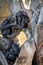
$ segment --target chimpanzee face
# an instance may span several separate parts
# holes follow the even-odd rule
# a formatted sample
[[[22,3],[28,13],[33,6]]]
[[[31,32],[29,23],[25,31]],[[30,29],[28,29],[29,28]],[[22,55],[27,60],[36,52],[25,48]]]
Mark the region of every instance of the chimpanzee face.
[[[26,12],[24,11],[19,11],[16,15],[16,23],[20,26],[24,28],[28,27],[28,23],[30,23],[30,20]]]

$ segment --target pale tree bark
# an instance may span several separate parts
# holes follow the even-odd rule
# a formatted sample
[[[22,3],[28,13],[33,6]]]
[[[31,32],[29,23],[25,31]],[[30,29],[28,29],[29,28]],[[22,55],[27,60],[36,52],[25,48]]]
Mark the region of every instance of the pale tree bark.
[[[35,57],[36,55],[36,61],[34,61],[38,64],[35,65],[43,65],[43,7],[41,7],[39,19],[37,25],[37,41],[36,45],[37,49],[36,47],[36,52]]]
[[[14,64],[15,65],[32,65],[33,57],[36,50],[35,45],[33,39],[31,39],[29,43],[28,40],[22,47],[18,58],[16,60]]]

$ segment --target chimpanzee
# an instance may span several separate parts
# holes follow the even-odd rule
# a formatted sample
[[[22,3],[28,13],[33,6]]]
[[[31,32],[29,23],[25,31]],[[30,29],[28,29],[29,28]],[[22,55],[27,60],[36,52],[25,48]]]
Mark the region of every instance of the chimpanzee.
[[[0,38],[0,51],[2,51],[9,65],[12,65],[15,61],[19,54],[20,50],[19,45],[18,45],[12,41],[8,39],[4,38]]]

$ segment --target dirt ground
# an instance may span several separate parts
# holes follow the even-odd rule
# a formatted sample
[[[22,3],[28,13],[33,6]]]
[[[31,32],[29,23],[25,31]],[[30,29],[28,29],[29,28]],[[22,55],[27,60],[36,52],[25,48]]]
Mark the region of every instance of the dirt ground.
[[[6,18],[10,16],[11,16],[11,12],[8,4],[6,1],[7,0],[0,0],[0,25],[2,21]]]

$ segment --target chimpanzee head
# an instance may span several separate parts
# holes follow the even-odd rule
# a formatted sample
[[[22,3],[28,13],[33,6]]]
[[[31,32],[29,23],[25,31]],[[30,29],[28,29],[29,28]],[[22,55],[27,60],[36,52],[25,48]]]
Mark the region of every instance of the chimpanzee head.
[[[3,37],[4,38],[0,38],[0,51],[2,51],[9,65],[12,65],[15,61],[19,54],[20,50],[19,45],[18,45],[9,39],[7,39]]]
[[[7,60],[8,64],[12,65],[15,61],[18,56],[20,51],[19,47],[16,43],[12,43],[10,47],[10,49],[5,52],[5,56]]]
[[[24,28],[28,28],[28,24],[30,21],[30,20],[26,12],[24,11],[19,11],[16,15],[16,23],[22,27]]]

